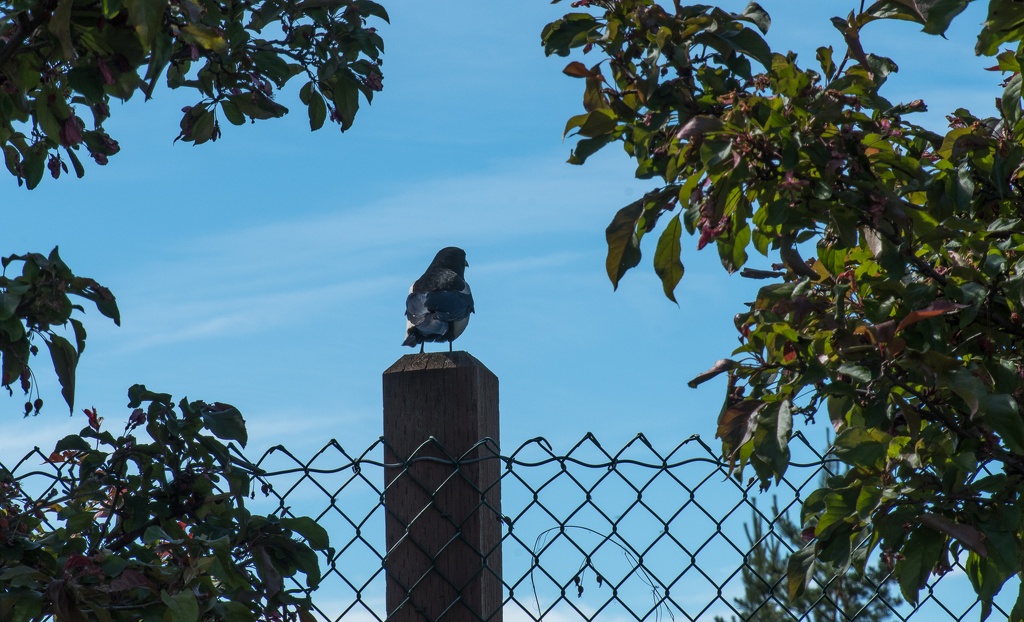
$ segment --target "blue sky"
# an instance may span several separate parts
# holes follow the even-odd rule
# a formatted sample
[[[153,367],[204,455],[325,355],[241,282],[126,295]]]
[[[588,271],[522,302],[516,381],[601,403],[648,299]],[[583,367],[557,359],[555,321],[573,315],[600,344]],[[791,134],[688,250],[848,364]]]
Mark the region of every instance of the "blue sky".
[[[580,111],[582,82],[561,75],[566,59],[544,57],[538,36],[544,25],[572,8],[566,3],[455,0],[434,3],[390,2],[392,25],[378,25],[386,41],[384,89],[344,136],[332,126],[311,134],[293,88],[280,97],[293,113],[284,119],[225,129],[221,141],[197,147],[172,143],[188,93],[161,92],[152,100],[114,104],[107,129],[123,148],[106,167],[89,166],[85,179],[46,180],[31,193],[0,175],[5,204],[0,253],[46,252],[56,244],[71,268],[110,287],[119,299],[123,327],[117,328],[91,308],[85,317],[90,339],[79,369],[76,415],[68,418],[46,358],[36,361],[39,386],[48,405],[38,418],[22,419],[20,395],[4,402],[8,414],[0,454],[5,461],[37,444],[44,447],[87,424],[79,409],[94,405],[114,432],[124,424],[127,387],[136,382],[180,396],[235,404],[249,421],[252,456],[279,442],[302,454],[334,438],[357,453],[381,435],[381,373],[404,353],[404,297],[438,248],[455,244],[467,250],[477,313],[456,346],[473,354],[501,378],[502,447],[509,452],[526,439],[543,435],[563,451],[589,431],[613,448],[642,431],[664,450],[697,433],[712,444],[724,379],[691,390],[684,383],[736,347],[732,317],[754,293],[757,283],[724,273],[712,248],[697,254],[695,239],[684,239],[686,274],[677,291],[679,307],[666,300],[647,258],[614,292],[604,273],[604,227],[618,208],[643,194],[649,183],[632,179],[632,164],[615,145],[580,168],[564,163],[572,143],[560,141],[566,119]],[[891,100],[925,99],[932,110],[921,120],[941,132],[944,115],[959,105],[989,115],[1000,77],[980,69],[995,62],[973,57],[973,37],[984,14],[978,5],[957,20],[947,39],[924,36],[914,24],[874,24],[864,34],[866,50],[892,56],[902,68],[886,88]],[[814,48],[827,42],[842,48],[828,17],[846,14],[857,2],[764,0],[774,20],[768,40],[777,51],[796,50],[805,65],[813,64]],[[825,420],[806,434],[824,440]],[[720,6],[739,12],[746,2],[730,1]]]

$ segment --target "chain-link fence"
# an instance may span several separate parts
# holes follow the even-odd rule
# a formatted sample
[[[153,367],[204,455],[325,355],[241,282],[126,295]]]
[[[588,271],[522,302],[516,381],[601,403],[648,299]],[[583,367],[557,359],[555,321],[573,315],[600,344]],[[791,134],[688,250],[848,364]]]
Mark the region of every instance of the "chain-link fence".
[[[501,580],[504,620],[826,620],[974,620],[981,610],[961,565],[929,583],[915,606],[903,601],[883,565],[869,559],[865,576],[832,577],[818,572],[805,598],[791,604],[786,594],[785,564],[790,553],[801,545],[798,515],[801,500],[818,486],[822,474],[840,468],[798,434],[792,441],[795,459],[783,481],[769,492],[758,493],[756,483],[728,476],[728,466],[696,435],[663,452],[641,434],[616,450],[607,449],[590,433],[567,449],[557,449],[543,438],[533,439],[505,454],[485,440],[464,456],[447,456],[430,442],[403,462],[386,464],[383,439],[355,454],[333,440],[310,457],[295,456],[283,446],[272,447],[253,463],[261,470],[253,510],[314,517],[329,532],[334,555],[323,561],[324,579],[312,598],[317,613],[325,620],[365,621],[386,619],[386,500],[393,502],[386,483],[411,472],[417,462],[428,461],[451,472],[427,497],[434,498],[472,464],[496,460],[500,465]],[[37,450],[15,464],[4,465],[26,489],[39,492],[58,484],[62,471]],[[996,602],[995,615],[1007,615],[1010,588]]]

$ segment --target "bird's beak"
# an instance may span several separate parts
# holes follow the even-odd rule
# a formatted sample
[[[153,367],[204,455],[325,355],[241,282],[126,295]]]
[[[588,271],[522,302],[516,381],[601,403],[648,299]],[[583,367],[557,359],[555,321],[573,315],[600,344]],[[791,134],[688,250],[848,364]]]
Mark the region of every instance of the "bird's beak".
[[[465,265],[467,268],[470,264],[469,265],[468,260],[465,261]]]

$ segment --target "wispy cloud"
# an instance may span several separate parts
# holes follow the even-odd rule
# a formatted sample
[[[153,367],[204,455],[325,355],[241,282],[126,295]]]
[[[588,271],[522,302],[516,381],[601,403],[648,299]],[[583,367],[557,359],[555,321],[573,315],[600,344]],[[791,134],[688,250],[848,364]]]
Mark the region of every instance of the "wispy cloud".
[[[595,166],[606,174],[568,175],[558,153],[543,158],[508,161],[489,171],[398,188],[364,205],[341,205],[317,215],[283,219],[272,224],[199,234],[128,268],[121,281],[126,293],[120,297],[125,327],[111,334],[122,354],[187,341],[253,334],[296,322],[315,320],[326,310],[342,310],[348,321],[364,321],[389,305],[399,309],[409,281],[438,247],[455,244],[469,248],[474,275],[509,277],[570,266],[585,255],[577,248],[565,250],[555,243],[566,236],[588,235],[600,246],[603,223],[618,206],[608,198],[625,203],[637,184],[617,166],[598,160]]]

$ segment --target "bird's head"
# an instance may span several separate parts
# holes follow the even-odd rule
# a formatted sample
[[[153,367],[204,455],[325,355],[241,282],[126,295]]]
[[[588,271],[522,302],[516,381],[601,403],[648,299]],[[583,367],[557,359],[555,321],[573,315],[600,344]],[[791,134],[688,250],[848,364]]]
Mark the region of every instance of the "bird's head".
[[[469,264],[466,258],[466,254],[463,249],[456,247],[447,247],[440,250],[436,255],[431,264],[431,267],[439,267],[451,270],[463,277],[465,269]]]

